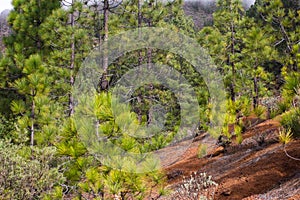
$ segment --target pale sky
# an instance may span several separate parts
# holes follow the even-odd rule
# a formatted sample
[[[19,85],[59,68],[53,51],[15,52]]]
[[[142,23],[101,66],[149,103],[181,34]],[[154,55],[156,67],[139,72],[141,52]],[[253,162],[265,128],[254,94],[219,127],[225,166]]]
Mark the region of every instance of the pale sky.
[[[0,0],[1,1],[0,4],[0,12],[6,9],[12,9],[11,1],[13,0]],[[250,4],[253,4],[255,0],[244,0],[242,1],[246,1]],[[203,1],[210,2],[215,0],[201,0]],[[193,0],[196,1],[200,1],[198,0]]]
[[[12,9],[12,5],[11,4],[12,0],[0,0],[0,12],[6,9]]]

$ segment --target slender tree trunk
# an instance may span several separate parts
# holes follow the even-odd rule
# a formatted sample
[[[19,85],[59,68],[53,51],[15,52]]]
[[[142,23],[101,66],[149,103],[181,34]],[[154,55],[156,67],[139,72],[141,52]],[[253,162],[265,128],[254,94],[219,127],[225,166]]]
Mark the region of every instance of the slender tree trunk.
[[[138,0],[138,27],[139,35],[139,39],[141,39],[141,35],[142,19],[141,4],[141,0]],[[143,51],[139,50],[139,54],[138,63],[139,67],[142,63],[143,58],[142,56],[142,52]]]
[[[105,50],[105,42],[109,41],[108,40],[109,29],[108,25],[109,13],[109,2],[108,0],[104,0],[103,3],[103,9],[104,27],[103,44],[104,44],[102,48],[104,48],[102,51],[104,52],[102,61],[103,73],[100,79],[100,90],[108,91],[108,81],[107,77],[108,65],[108,53],[106,48]]]
[[[139,39],[141,39],[141,35],[142,19],[141,4],[141,0],[138,0],[138,23]],[[143,61],[142,50],[139,50],[138,53],[138,66],[142,66],[141,65]],[[138,119],[138,120],[141,125],[142,121],[142,112],[141,108],[138,108],[138,113],[137,111]],[[138,104],[140,104],[142,100],[141,101],[141,97],[139,94],[137,97]],[[139,74],[138,75],[139,77]]]
[[[152,50],[153,49],[149,48],[147,50],[147,59],[148,69],[151,69],[152,57]],[[152,25],[151,17],[149,20],[148,18],[148,27],[152,27],[153,23]],[[149,2],[149,7],[152,8],[153,6],[151,2]]]
[[[75,26],[74,13],[72,13],[71,16],[71,23],[72,31],[71,42],[72,40],[71,47],[71,55],[70,68],[69,66],[70,72],[70,83],[71,89],[74,85],[75,80],[74,77],[75,59],[75,43],[74,30],[73,30]],[[74,113],[74,98],[72,93],[70,91],[69,96],[69,116],[72,116]],[[74,3],[74,0],[72,0],[72,7]]]
[[[42,44],[40,36],[38,36],[36,44],[37,46],[38,51],[40,54],[42,49],[42,45],[41,42]],[[42,22],[41,21],[39,17],[37,26],[39,27],[40,26]],[[41,4],[40,0],[38,0],[38,7],[41,8]]]
[[[254,80],[253,83],[254,89],[253,87],[254,91],[253,102],[253,107],[256,108],[258,107],[259,94],[258,81],[258,77],[256,76],[254,76]]]
[[[30,130],[31,134],[30,139],[30,145],[33,146],[34,146],[34,139],[35,131],[34,127],[35,121],[35,106],[34,97],[32,97],[32,101],[31,112],[31,126]]]
[[[104,33],[103,40],[105,43],[108,39],[109,30],[108,23],[109,17],[108,19],[109,15],[109,4],[108,0],[104,0]],[[104,59],[103,58],[103,63],[104,73],[107,73],[108,67],[108,55],[106,53],[108,52],[105,52]]]
[[[230,91],[231,99],[234,103],[235,101],[235,95],[236,97],[235,90],[235,84],[236,80],[235,75],[236,77],[235,72],[236,74],[235,69],[235,65],[234,61],[231,60],[230,62],[231,64],[232,76],[232,80],[230,86]],[[235,54],[235,33],[234,22],[232,22],[231,25],[231,53],[233,57]]]

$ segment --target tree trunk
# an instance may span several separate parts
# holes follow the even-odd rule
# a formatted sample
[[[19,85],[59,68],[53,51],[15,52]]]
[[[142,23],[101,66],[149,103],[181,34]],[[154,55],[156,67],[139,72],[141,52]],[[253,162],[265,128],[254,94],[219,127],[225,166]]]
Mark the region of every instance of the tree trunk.
[[[30,141],[30,145],[33,146],[34,146],[34,138],[35,132],[34,125],[35,121],[34,123],[35,119],[35,106],[34,97],[31,97],[34,99],[32,99],[31,114],[31,123],[32,121],[30,131],[31,132]]]
[[[107,70],[108,72],[108,54],[107,49],[103,49],[104,54],[103,57],[102,62],[103,68],[103,72],[102,76],[100,80],[100,90],[104,90],[107,91],[108,89]],[[109,2],[108,0],[104,0],[103,5],[104,13],[103,11],[104,23],[104,31],[103,40],[103,44],[108,41],[108,37],[109,31],[108,27],[109,7]],[[105,47],[105,46],[106,45],[102,46]]]
[[[108,26],[109,8],[109,4],[108,0],[104,0],[104,33],[103,40],[105,43],[108,39],[109,30]],[[103,64],[104,72],[107,72],[108,64],[108,58],[106,54],[104,57]]]
[[[138,0],[138,29],[139,39],[141,39],[141,35],[142,19],[141,4],[141,0]],[[143,61],[142,50],[139,50],[138,53],[138,67],[141,66],[141,65]],[[138,116],[138,120],[141,125],[142,122],[142,112],[141,108],[138,108],[137,114]],[[141,97],[139,94],[137,97],[138,104],[140,104],[142,100],[141,101]],[[138,78],[140,74],[138,70]]]
[[[230,85],[230,91],[231,99],[234,103],[235,101],[235,65],[234,61],[231,61],[230,59],[232,74],[232,81]],[[233,57],[235,54],[235,33],[234,22],[232,22],[231,25],[231,53]]]
[[[256,75],[254,78],[253,84],[254,88],[252,89],[254,89],[253,104],[253,108],[257,108],[258,107],[259,93],[258,82],[258,78]]]
[[[138,27],[139,35],[139,39],[141,38],[141,34],[142,20],[141,4],[141,0],[138,0]],[[142,59],[143,61],[141,50],[138,51],[139,56],[138,61],[138,65],[139,67],[142,63]]]
[[[152,50],[151,48],[147,48],[147,59],[148,69],[151,69],[152,61]],[[152,23],[151,19],[148,19],[148,27],[152,27],[153,24]],[[149,7],[152,8],[153,4],[152,6],[151,0],[149,3]]]
[[[74,77],[75,59],[75,41],[74,32],[73,32],[71,38],[71,55],[70,68],[69,66],[70,72],[70,83],[71,89],[74,85],[75,80]],[[74,113],[74,98],[72,93],[70,91],[69,96],[69,116],[72,116]],[[75,23],[74,17],[74,13],[72,13],[71,16],[71,25],[72,29],[73,29],[74,29]],[[74,0],[72,0],[72,7],[74,4]]]

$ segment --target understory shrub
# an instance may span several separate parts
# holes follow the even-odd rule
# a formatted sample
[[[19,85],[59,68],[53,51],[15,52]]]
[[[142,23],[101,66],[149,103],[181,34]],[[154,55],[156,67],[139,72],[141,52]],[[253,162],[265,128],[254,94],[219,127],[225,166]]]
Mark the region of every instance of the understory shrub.
[[[198,149],[198,153],[197,151],[198,158],[202,158],[207,155],[207,145],[205,144],[199,144]]]
[[[292,139],[293,134],[291,133],[291,129],[283,129],[285,128],[279,130],[279,136],[278,134],[279,140],[279,142],[285,145],[289,143]]]
[[[57,167],[53,167],[54,164],[53,159],[56,150],[50,147],[39,149],[35,147],[31,148],[20,145],[13,145],[6,141],[0,141],[0,199],[6,200],[11,199],[42,199],[48,194],[52,193],[52,190],[57,186],[64,181],[63,175],[59,172]]]
[[[282,115],[281,124],[286,130],[291,129],[291,131],[293,134],[293,136],[298,137],[300,136],[300,109],[298,108],[296,108],[289,111]]]
[[[194,172],[190,177],[184,177],[182,183],[176,188],[175,192],[172,197],[172,199],[179,200],[185,199],[198,200],[209,200],[214,199],[214,195],[217,188],[218,184],[212,180],[212,176],[209,176],[205,173],[198,172]]]
[[[260,105],[257,106],[259,107],[254,108],[253,112],[254,112],[255,115],[259,118],[264,119],[265,118],[266,108],[264,106]]]
[[[0,139],[11,139],[12,137],[12,133],[14,129],[14,124],[13,120],[10,120],[5,117],[1,115],[0,116]]]

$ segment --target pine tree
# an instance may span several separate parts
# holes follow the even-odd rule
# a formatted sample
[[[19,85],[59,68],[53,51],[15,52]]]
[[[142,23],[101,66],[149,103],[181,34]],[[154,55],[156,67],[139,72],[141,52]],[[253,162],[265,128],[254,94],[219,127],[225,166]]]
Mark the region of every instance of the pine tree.
[[[257,9],[258,12],[261,17],[267,31],[275,37],[275,45],[276,49],[280,52],[280,57],[276,59],[285,66],[283,70],[287,72],[294,71],[298,71],[299,62],[297,58],[297,49],[298,43],[300,39],[300,27],[299,29],[300,22],[299,5],[298,5],[292,1],[270,0],[266,0],[261,2]]]
[[[59,101],[63,107],[66,116],[70,116],[74,114],[74,98],[71,90],[74,85],[76,74],[80,66],[84,59],[88,54],[92,47],[93,39],[92,35],[93,33],[84,26],[89,24],[88,13],[83,6],[81,2],[77,1],[71,1],[67,8],[58,9],[52,13],[45,22],[40,30],[41,36],[45,42],[45,47],[52,50],[47,58],[47,62],[51,71],[50,77],[51,75],[54,79],[51,97]]]
[[[38,53],[43,60],[49,51],[49,49],[44,47],[44,41],[42,40],[39,32],[41,25],[52,12],[54,10],[60,7],[60,0],[32,0],[28,1],[16,0],[12,1],[14,8],[10,13],[8,19],[8,24],[10,25],[12,32],[8,37],[4,38],[4,42],[6,49],[4,57],[0,63],[1,75],[1,99],[8,99],[9,102],[15,99],[21,98],[21,96],[16,89],[11,87],[15,80],[23,77],[22,71],[23,71],[25,60],[29,58],[32,55]]]
[[[200,42],[204,47],[208,47],[212,56],[220,67],[220,71],[225,75],[225,83],[227,87],[230,94],[230,99],[234,102],[239,91],[237,87],[238,83],[238,71],[241,70],[240,65],[241,39],[240,35],[243,18],[245,14],[242,4],[240,0],[228,0],[224,1],[217,1],[217,10],[213,16],[214,22],[214,26],[205,28],[200,31]]]
[[[268,73],[264,70],[263,65],[267,62],[277,57],[277,53],[273,46],[271,41],[273,41],[272,37],[264,32],[261,28],[253,26],[253,27],[247,30],[244,37],[243,36],[243,41],[245,45],[242,52],[244,59],[243,58],[244,65],[251,77],[251,80],[253,80],[253,88],[252,93],[253,103],[253,107],[256,108],[258,107],[260,91],[265,86],[260,86],[260,83],[264,83],[261,81],[268,81]]]
[[[33,146],[36,140],[36,134],[40,135],[40,143],[46,143],[50,142],[52,134],[56,131],[56,126],[54,118],[57,116],[56,110],[50,99],[48,97],[50,90],[50,84],[51,82],[47,76],[48,72],[46,66],[42,62],[40,55],[33,55],[25,61],[25,66],[23,69],[23,78],[18,79],[14,82],[13,87],[17,89],[19,93],[24,96],[24,100],[12,101],[11,108],[14,114],[18,115],[18,124],[19,134],[25,134],[24,140],[26,141],[27,136],[30,135],[30,145]],[[23,137],[21,135],[19,138]]]

